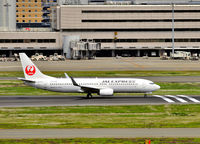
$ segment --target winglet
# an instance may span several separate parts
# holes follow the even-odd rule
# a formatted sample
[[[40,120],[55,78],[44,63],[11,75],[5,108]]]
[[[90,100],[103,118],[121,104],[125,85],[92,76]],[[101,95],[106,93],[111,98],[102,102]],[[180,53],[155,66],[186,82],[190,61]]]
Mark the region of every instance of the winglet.
[[[64,73],[66,78],[70,78],[68,74],[66,73]]]
[[[70,76],[71,79],[74,86],[79,86],[73,78],[73,77]]]

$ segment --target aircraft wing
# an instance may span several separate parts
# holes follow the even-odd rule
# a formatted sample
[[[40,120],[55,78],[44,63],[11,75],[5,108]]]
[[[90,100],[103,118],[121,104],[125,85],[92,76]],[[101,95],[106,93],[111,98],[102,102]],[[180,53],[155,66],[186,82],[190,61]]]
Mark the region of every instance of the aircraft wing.
[[[34,83],[36,82],[32,80],[28,80],[24,78],[19,78],[17,79],[21,80],[25,82]]]
[[[74,79],[72,78],[74,77],[70,77],[74,86],[77,86],[81,88],[84,92],[89,93],[98,93],[100,90],[100,88],[93,87],[85,86],[78,85]]]

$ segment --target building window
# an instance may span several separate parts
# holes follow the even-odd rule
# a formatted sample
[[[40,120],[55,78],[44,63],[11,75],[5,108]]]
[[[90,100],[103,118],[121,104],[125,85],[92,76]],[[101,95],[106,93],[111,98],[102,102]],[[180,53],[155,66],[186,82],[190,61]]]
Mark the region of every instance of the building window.
[[[25,38],[24,43],[30,43],[30,39],[26,39]]]
[[[29,23],[31,23],[31,20],[29,20]]]
[[[50,39],[50,43],[56,43],[56,39]]]
[[[31,17],[31,15],[28,16]]]
[[[37,12],[37,10],[34,11]]]
[[[10,43],[11,42],[8,38],[7,40],[6,38],[5,43]]]
[[[28,11],[31,12],[31,10]]]
[[[37,0],[34,1],[37,2]]]
[[[31,43],[36,43],[36,40],[35,39],[31,39]]]
[[[34,21],[37,23],[37,20]]]
[[[0,39],[0,43],[56,43],[56,39]]]
[[[16,15],[16,17],[19,17],[19,15]]]
[[[25,12],[25,10],[22,10],[22,12]]]
[[[34,16],[37,17],[37,15]]]
[[[15,11],[18,12],[18,10]]]
[[[20,20],[16,20],[17,24],[19,21]]]
[[[25,15],[22,16],[25,17]]]
[[[17,43],[18,42],[17,39],[12,39],[12,43]]]
[[[26,20],[21,21],[24,23],[25,21]]]

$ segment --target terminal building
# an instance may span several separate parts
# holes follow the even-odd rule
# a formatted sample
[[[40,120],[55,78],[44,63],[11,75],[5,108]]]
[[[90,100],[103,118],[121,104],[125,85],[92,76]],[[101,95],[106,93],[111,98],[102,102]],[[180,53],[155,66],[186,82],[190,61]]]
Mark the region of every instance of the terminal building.
[[[103,56],[112,56],[124,54],[129,54],[132,56],[138,56],[151,55],[151,52],[156,52],[156,56],[159,56],[163,51],[170,52],[172,48],[172,5],[80,5],[76,6],[70,5],[61,5],[56,8],[57,15],[56,19],[57,23],[54,23],[54,30],[63,32],[61,34],[76,35],[80,35],[80,39],[84,40],[91,39],[95,41],[101,43],[102,53]],[[175,39],[175,49],[193,51],[199,51],[200,47],[200,5],[174,5],[174,17],[175,25],[174,23],[175,33],[174,35]]]
[[[182,0],[184,1],[172,1],[154,0],[137,0],[133,1],[125,1],[125,3],[121,2],[110,2],[97,1],[96,4],[89,4],[96,2],[94,1],[87,1],[87,3],[70,5],[59,5],[52,7],[51,22],[52,27],[50,31],[42,32],[33,32],[32,30],[25,32],[20,32],[16,31],[10,32],[0,32],[0,54],[6,53],[7,55],[22,51],[27,51],[28,53],[41,52],[48,54],[54,52],[63,53],[64,45],[66,37],[74,36],[83,42],[92,41],[101,44],[101,50],[97,51],[97,56],[139,56],[159,56],[166,52],[167,52],[169,56],[172,49],[172,36],[174,36],[174,46],[175,50],[182,50],[200,54],[200,3],[192,1]],[[174,33],[172,33],[172,25],[173,15],[174,17]],[[174,2],[174,9],[171,3]]]

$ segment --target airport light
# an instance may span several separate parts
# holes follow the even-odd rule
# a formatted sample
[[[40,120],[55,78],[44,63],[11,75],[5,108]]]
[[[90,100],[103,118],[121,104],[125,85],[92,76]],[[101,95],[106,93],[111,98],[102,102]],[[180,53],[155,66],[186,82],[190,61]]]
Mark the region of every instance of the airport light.
[[[174,3],[172,3],[172,58],[174,58]]]
[[[116,49],[116,44],[118,37],[117,38],[118,32],[114,32],[114,49]]]
[[[5,5],[4,3],[4,7],[6,7],[7,11],[6,9],[7,13],[7,19],[6,24],[8,28],[9,26],[9,8],[11,5],[10,6],[7,0]]]

